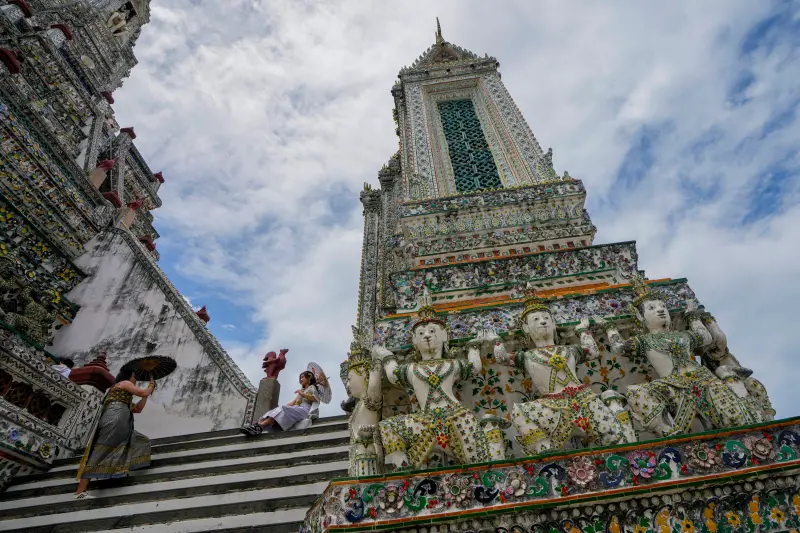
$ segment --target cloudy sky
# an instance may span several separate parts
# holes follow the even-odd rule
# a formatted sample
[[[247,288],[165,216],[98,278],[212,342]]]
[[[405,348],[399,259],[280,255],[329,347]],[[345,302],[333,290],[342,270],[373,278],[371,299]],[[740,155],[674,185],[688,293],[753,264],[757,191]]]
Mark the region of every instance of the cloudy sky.
[[[441,19],[445,39],[474,52],[498,57],[504,82],[544,148],[553,147],[556,170],[582,179],[588,190],[587,206],[599,230],[596,243],[637,240],[641,264],[650,278],[685,277],[727,333],[731,350],[765,382],[781,417],[798,414],[800,267],[800,121],[800,3],[749,0],[573,2],[530,0],[495,2],[476,1],[334,2],[235,0],[152,0],[152,22],[144,28],[136,50],[140,64],[115,96],[119,123],[136,126],[137,145],[155,171],[164,170],[163,207],[155,212],[162,268],[195,306],[206,305],[212,318],[209,326],[255,384],[261,376],[260,359],[265,351],[288,347],[291,362],[284,376],[284,401],[295,388],[290,382],[309,360],[318,361],[334,376],[350,342],[349,324],[354,323],[363,220],[357,194],[365,181],[377,186],[377,170],[396,150],[390,90],[398,72],[434,42],[435,16]],[[340,384],[328,414],[334,413],[343,394]]]

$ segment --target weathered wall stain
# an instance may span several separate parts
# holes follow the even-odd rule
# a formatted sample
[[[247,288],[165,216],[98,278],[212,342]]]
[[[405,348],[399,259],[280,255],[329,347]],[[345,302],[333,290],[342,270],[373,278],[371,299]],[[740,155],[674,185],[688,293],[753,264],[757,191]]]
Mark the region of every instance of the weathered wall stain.
[[[225,375],[150,273],[151,266],[144,264],[127,242],[117,233],[106,233],[86,244],[86,253],[75,262],[89,274],[68,296],[82,307],[73,323],[57,332],[52,349],[55,354],[75,360],[79,365],[93,359],[100,350],[107,350],[110,370],[115,373],[129,359],[151,354],[167,355],[176,359],[179,367],[173,374],[158,383],[157,389],[144,412],[137,416],[137,429],[151,437],[156,437],[237,427],[244,419],[248,399],[245,393]]]

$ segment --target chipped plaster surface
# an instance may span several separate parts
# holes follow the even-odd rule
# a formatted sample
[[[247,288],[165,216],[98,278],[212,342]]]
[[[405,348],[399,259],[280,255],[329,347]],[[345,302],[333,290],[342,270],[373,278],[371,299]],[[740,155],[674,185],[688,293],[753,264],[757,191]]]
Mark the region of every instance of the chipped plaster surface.
[[[160,381],[144,412],[136,417],[136,429],[152,438],[236,427],[244,421],[248,398],[225,374],[200,341],[151,274],[151,266],[144,264],[119,234],[102,234],[86,245],[86,253],[76,261],[90,276],[67,296],[82,307],[74,322],[56,333],[52,351],[59,356],[72,358],[79,366],[93,359],[101,349],[107,350],[109,370],[114,374],[128,360],[150,354],[165,355],[176,359],[179,368],[171,375]]]

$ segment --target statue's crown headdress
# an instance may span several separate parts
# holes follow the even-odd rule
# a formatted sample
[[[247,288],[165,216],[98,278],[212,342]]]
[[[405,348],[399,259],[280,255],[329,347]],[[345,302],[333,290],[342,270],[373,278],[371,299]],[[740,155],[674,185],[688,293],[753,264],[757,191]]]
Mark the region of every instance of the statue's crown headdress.
[[[361,373],[366,369],[370,368],[371,362],[371,358],[370,353],[372,341],[372,337],[369,331],[365,331],[354,326],[351,326],[353,334],[353,341],[351,342],[350,349],[347,360],[341,364],[340,373],[343,381],[347,382],[347,376],[350,370],[356,370]]]
[[[549,306],[541,299],[537,296],[535,288],[529,282],[524,291],[525,298],[524,303],[525,306],[519,320],[523,321],[528,314],[538,311],[545,311],[550,312]]]
[[[654,300],[659,300],[666,303],[668,297],[662,291],[649,287],[642,276],[638,274],[634,274],[631,278],[630,282],[632,290],[634,294],[634,299],[631,304],[634,307],[639,307],[643,302]]]
[[[417,320],[411,325],[411,331],[413,331],[417,326],[432,322],[440,325],[444,328],[448,328],[446,322],[440,318],[438,318],[438,314],[433,306],[432,299],[426,288],[418,300],[419,304],[419,308],[417,312]]]

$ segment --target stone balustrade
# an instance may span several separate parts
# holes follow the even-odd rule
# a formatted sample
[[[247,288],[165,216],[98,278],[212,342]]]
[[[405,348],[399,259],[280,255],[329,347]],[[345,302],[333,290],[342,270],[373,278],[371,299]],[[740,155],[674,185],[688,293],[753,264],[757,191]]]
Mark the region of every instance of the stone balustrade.
[[[12,476],[47,470],[55,459],[80,453],[99,414],[103,393],[91,384],[80,385],[61,375],[52,366],[55,362],[50,355],[24,340],[10,329],[1,328],[0,333],[0,490]]]

